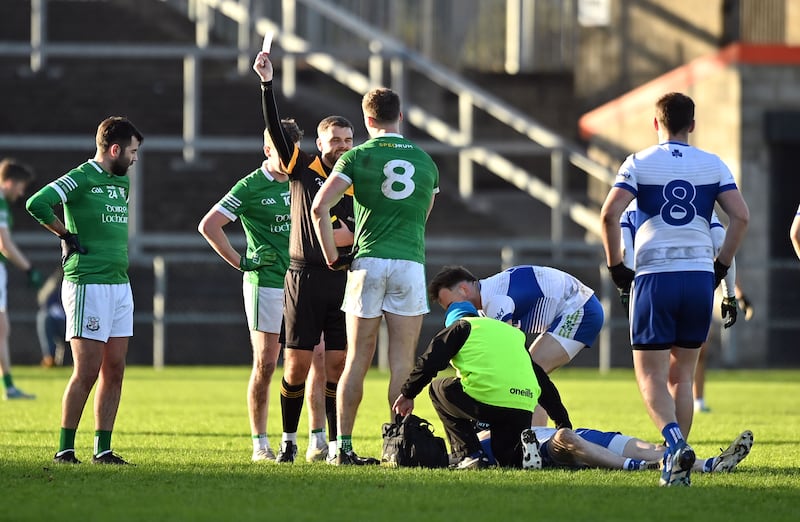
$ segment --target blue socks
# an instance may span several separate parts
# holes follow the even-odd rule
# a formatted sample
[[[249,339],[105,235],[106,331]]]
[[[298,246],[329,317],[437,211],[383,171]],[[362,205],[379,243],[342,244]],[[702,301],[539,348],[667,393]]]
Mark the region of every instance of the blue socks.
[[[675,448],[685,442],[685,440],[678,424],[673,422],[665,426],[662,431],[662,434],[671,453],[673,452]]]

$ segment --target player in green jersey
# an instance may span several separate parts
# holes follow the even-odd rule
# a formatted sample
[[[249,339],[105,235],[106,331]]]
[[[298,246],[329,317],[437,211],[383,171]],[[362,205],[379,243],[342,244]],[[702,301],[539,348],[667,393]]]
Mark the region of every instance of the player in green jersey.
[[[363,392],[363,381],[373,359],[381,317],[387,321],[390,376],[388,400],[391,405],[413,366],[423,315],[429,311],[425,286],[425,225],[439,185],[438,169],[429,155],[399,134],[401,115],[399,95],[389,88],[374,88],[363,96],[362,103],[364,122],[371,139],[341,156],[315,198],[311,208],[314,226],[329,266],[334,269],[346,268],[349,263],[347,256],[339,257],[330,220],[330,211],[352,184],[354,192],[355,236],[355,253],[350,270],[342,308],[345,312],[349,347],[337,396],[338,422],[338,464],[365,464],[376,460],[357,457],[352,450],[352,434],[356,414]]]
[[[198,229],[217,253],[232,266],[243,272],[243,295],[253,354],[253,364],[248,385],[247,400],[253,447],[252,461],[275,461],[275,456],[267,437],[267,425],[270,382],[276,366],[280,348],[279,341],[283,311],[283,281],[289,263],[290,203],[288,175],[281,170],[280,159],[273,149],[269,135],[265,130],[263,151],[266,159],[259,168],[236,183],[233,187],[201,220]],[[240,217],[247,241],[246,254],[242,255],[232,246],[223,228]],[[302,132],[293,120],[284,120],[281,125],[294,142],[300,142]]]
[[[9,262],[27,273],[28,285],[37,289],[42,283],[42,274],[34,268],[12,239],[11,232],[13,221],[8,203],[13,203],[23,195],[27,187],[34,178],[33,171],[26,166],[11,159],[4,159],[0,164],[0,376],[3,382],[4,398],[8,400],[19,399],[35,399],[34,395],[26,393],[15,386],[11,373],[11,366],[8,342],[10,327],[7,312],[7,273],[6,264]]]
[[[128,215],[129,179],[126,173],[136,160],[144,136],[124,117],[109,117],[99,124],[96,135],[96,152],[94,157],[42,188],[27,201],[27,210],[41,224],[62,240],[62,263],[64,267],[62,298],[67,318],[66,340],[70,342],[74,364],[73,372],[63,396],[59,450],[53,459],[57,463],[79,464],[75,451],[75,434],[86,402],[93,386],[97,383],[94,402],[95,428],[93,464],[129,464],[111,450],[111,438],[120,399],[129,339],[133,333],[133,299],[128,276]],[[63,204],[64,222],[56,216],[53,208]]]

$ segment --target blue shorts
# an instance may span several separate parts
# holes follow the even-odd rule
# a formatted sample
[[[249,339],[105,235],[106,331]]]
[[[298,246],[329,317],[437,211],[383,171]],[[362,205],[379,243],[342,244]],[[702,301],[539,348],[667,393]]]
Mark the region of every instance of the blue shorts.
[[[620,432],[607,432],[585,428],[577,428],[573,431],[586,441],[599,445],[605,448],[609,449],[615,438],[622,437],[616,444],[613,452],[621,455],[621,450],[630,437],[622,436]],[[544,467],[553,467],[558,466],[551,457],[549,451],[549,444],[550,438],[557,430],[554,428],[534,428],[540,443],[540,453]],[[485,436],[480,439],[482,448],[489,459],[491,464],[495,463],[491,447],[491,437]]]
[[[546,331],[557,336],[578,341],[589,347],[591,347],[603,326],[604,320],[604,314],[602,305],[595,295],[592,295],[581,308],[574,313],[557,317]]]
[[[698,348],[706,339],[710,329],[713,306],[714,282],[714,273],[693,270],[692,272],[667,272],[637,276],[632,287],[630,333],[631,343],[634,349],[668,349],[672,346],[687,348]]]
[[[617,432],[606,432],[585,428],[577,428],[573,431],[586,441],[599,445],[605,448],[609,448],[611,441],[621,433]],[[543,462],[543,466],[552,467],[559,466],[552,459],[549,452],[549,439],[541,443],[540,452]]]

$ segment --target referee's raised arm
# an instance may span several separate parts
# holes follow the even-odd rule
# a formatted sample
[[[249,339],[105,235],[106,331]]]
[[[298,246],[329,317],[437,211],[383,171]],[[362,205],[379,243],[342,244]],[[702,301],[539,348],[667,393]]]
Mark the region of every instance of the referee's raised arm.
[[[287,137],[283,130],[272,86],[273,78],[273,67],[269,57],[269,53],[261,51],[257,56],[254,62],[253,69],[261,79],[262,95],[261,99],[262,103],[262,112],[266,128],[283,164],[288,166],[292,157],[294,146],[293,142]]]

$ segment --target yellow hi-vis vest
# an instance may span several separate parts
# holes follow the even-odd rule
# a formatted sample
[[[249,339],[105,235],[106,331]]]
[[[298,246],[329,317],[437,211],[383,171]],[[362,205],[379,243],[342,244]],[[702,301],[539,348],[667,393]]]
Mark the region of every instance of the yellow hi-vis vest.
[[[533,411],[540,394],[540,389],[526,345],[525,334],[517,328],[495,319],[482,317],[471,317],[462,319],[471,324],[471,331],[467,340],[451,362],[461,380],[462,387],[467,395],[480,402],[494,406]]]

